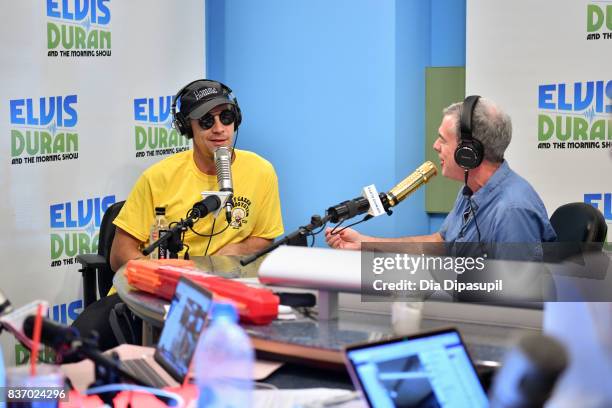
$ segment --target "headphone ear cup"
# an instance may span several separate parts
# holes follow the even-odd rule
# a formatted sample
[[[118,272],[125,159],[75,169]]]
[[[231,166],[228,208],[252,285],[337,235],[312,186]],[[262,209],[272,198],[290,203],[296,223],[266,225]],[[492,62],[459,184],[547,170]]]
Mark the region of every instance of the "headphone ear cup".
[[[470,140],[463,140],[457,147],[454,154],[455,162],[461,167],[467,170],[473,169],[479,166],[483,161],[484,151],[482,143],[476,139],[472,139]]]
[[[182,135],[186,136],[187,138],[191,138],[193,137],[191,128],[191,124],[189,120],[184,117],[180,112],[176,112],[174,122],[174,126],[177,131]]]
[[[236,117],[235,122],[235,130],[237,130],[240,125],[242,121],[242,116],[240,108],[236,99],[234,99],[235,103],[235,113]]]

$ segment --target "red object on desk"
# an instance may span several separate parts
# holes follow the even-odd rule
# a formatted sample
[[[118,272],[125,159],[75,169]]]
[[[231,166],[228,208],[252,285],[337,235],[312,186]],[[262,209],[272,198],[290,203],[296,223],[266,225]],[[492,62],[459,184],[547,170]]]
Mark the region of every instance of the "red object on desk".
[[[261,325],[269,323],[277,317],[278,312],[279,298],[268,289],[252,287],[237,281],[206,274],[195,269],[161,264],[145,260],[130,260],[127,265],[125,272],[128,283],[136,288],[168,300],[172,299],[177,284],[180,277],[185,277],[209,290],[215,295],[215,299],[229,300],[236,305],[242,322]]]
[[[166,408],[168,406],[155,396],[143,392],[129,391],[122,391],[116,395],[113,401],[114,408],[125,408],[129,407],[136,408]],[[102,400],[96,395],[87,396],[82,394],[75,390],[72,390],[69,395],[68,401],[60,402],[59,408],[96,408],[105,406]],[[167,388],[168,391],[178,394],[183,398],[185,404],[179,407],[180,408],[189,406],[190,402],[198,398],[198,390],[196,386],[192,384],[188,384],[181,387],[173,388]]]

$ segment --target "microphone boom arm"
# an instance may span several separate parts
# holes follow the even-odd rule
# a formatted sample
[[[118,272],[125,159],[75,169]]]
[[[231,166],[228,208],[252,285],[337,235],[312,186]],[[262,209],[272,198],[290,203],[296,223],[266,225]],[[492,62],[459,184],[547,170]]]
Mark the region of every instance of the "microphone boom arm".
[[[276,241],[259,251],[240,260],[240,264],[243,266],[247,265],[264,255],[272,251],[282,245],[288,244],[291,240],[296,238],[299,236],[306,236],[313,231],[313,230],[322,226],[330,220],[329,214],[322,218],[318,215],[313,215],[311,218],[311,223],[305,226],[302,226],[293,232]]]

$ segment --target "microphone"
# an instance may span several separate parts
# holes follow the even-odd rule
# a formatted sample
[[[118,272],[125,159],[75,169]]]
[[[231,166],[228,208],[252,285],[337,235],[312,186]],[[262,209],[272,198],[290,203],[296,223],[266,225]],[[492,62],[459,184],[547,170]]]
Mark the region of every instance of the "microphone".
[[[51,347],[58,352],[63,352],[68,350],[71,348],[74,341],[80,340],[80,333],[76,328],[60,325],[47,318],[42,318],[41,339],[42,343]],[[32,339],[33,337],[35,317],[34,315],[29,315],[24,321],[23,326],[23,330],[26,336]]]
[[[226,218],[227,222],[231,223],[231,213],[233,206],[233,188],[231,170],[232,153],[229,147],[222,146],[215,149],[214,156],[219,191],[228,191],[231,193],[225,204]]]
[[[203,218],[208,214],[218,209],[221,205],[221,201],[219,197],[212,195],[214,196],[209,196],[194,205],[192,209],[194,218]]]
[[[395,186],[387,193],[380,193],[379,197],[383,205],[384,210],[388,212],[390,208],[395,206],[437,174],[437,168],[430,160],[424,163],[411,174]],[[327,213],[332,223],[337,223],[368,211],[370,207],[369,201],[363,197],[356,197],[358,198],[343,202],[335,206],[328,208]]]
[[[568,364],[568,357],[564,346],[552,337],[541,335],[532,335],[522,339],[516,347],[510,350],[494,379],[490,393],[490,408],[513,408],[542,407],[549,398],[556,382]]]

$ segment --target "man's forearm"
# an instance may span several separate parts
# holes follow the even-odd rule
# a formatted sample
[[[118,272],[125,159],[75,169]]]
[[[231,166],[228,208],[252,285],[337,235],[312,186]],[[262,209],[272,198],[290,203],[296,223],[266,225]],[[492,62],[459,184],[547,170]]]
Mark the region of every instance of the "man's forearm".
[[[383,242],[406,243],[420,243],[441,242],[445,242],[439,232],[428,235],[414,236],[410,236],[395,238],[382,238],[378,237],[364,236],[362,242]]]
[[[272,243],[272,240],[258,237],[247,237],[246,239],[238,243],[233,243],[226,245],[222,248],[217,251],[214,255],[246,255],[254,253],[266,247]]]
[[[116,272],[119,268],[130,260],[143,257],[140,247],[142,243],[120,228],[117,228],[115,234],[111,250],[110,259],[111,269]]]

